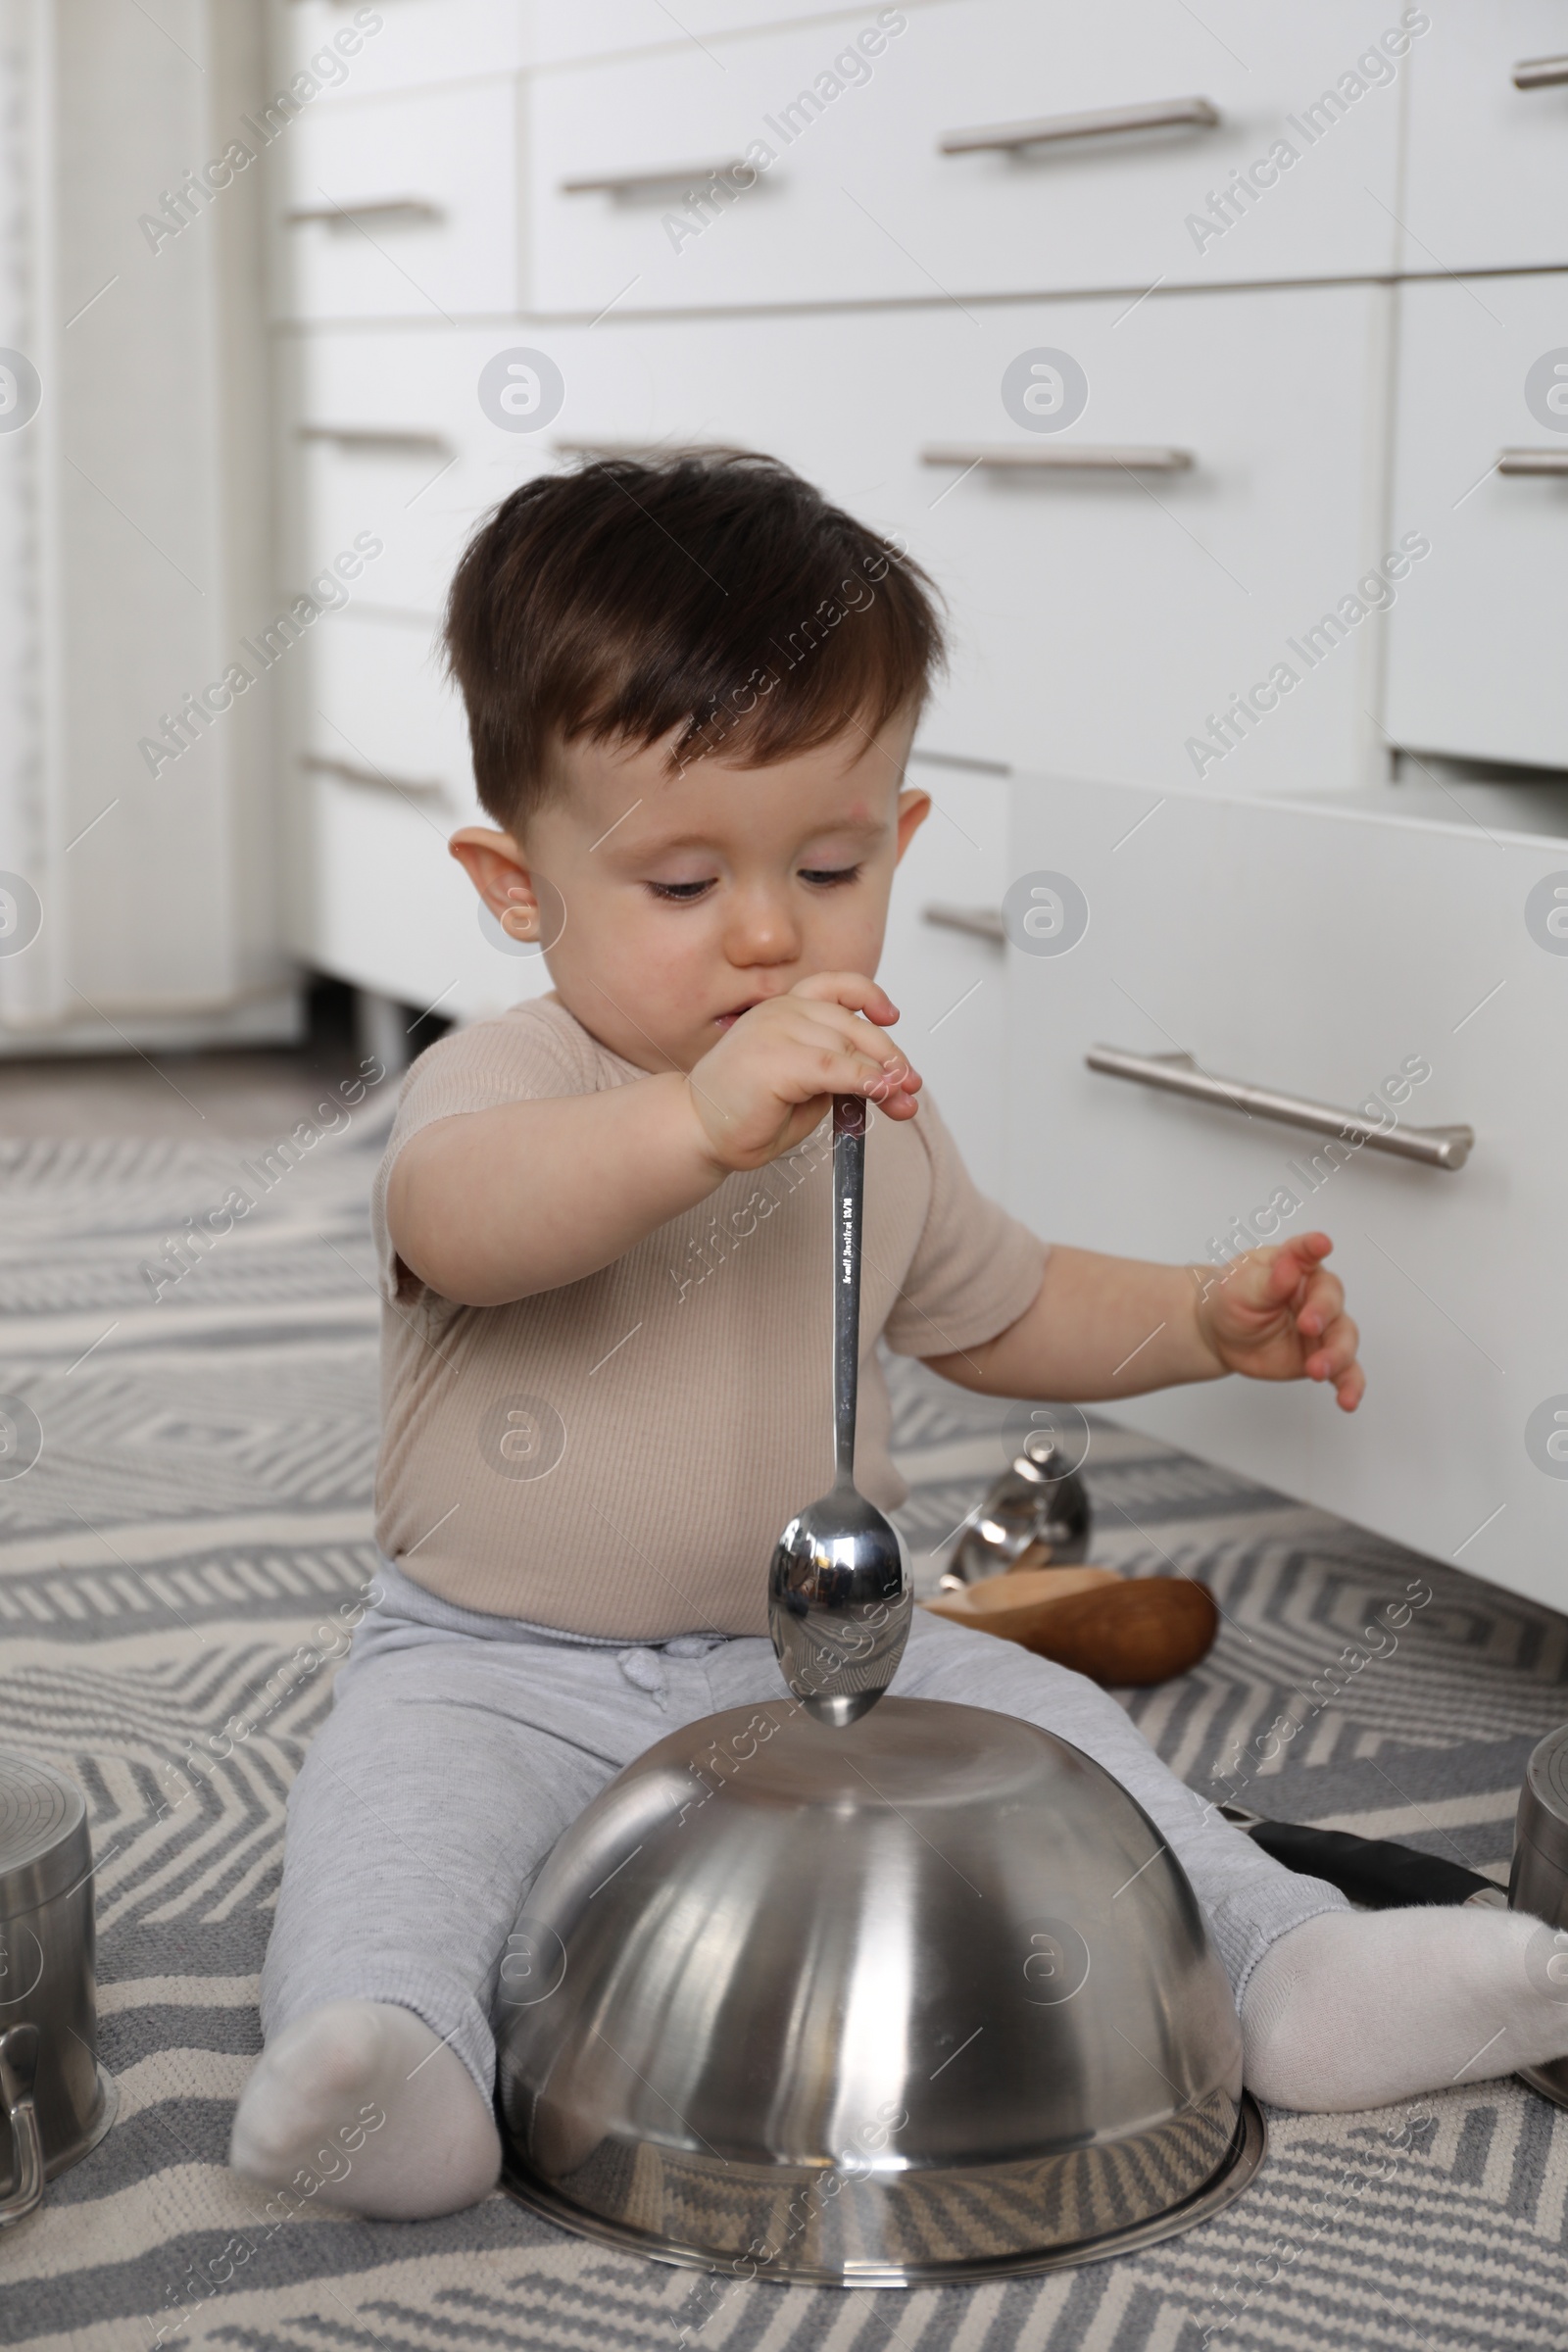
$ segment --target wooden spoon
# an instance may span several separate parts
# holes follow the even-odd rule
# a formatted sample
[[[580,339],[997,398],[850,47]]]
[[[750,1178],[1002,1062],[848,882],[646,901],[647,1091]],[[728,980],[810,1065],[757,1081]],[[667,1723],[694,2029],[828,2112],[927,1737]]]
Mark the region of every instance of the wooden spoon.
[[[1104,1567],[1012,1570],[921,1604],[951,1621],[1001,1637],[1082,1673],[1104,1686],[1145,1688],[1189,1670],[1206,1654],[1218,1629],[1218,1610],[1207,1587],[1181,1576],[1127,1577]]]

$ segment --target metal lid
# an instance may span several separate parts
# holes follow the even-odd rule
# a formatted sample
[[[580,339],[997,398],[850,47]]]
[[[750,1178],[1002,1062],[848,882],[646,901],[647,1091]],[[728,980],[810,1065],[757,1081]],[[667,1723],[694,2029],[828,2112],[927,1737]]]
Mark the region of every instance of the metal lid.
[[[80,1882],[91,1870],[91,1848],[83,1794],[71,1779],[34,1758],[0,1748],[0,1915],[17,1915],[33,1909]]]
[[[1568,1724],[1543,1737],[1531,1753],[1520,1794],[1516,1823],[1517,1838],[1530,1843],[1551,1864],[1568,1873]]]

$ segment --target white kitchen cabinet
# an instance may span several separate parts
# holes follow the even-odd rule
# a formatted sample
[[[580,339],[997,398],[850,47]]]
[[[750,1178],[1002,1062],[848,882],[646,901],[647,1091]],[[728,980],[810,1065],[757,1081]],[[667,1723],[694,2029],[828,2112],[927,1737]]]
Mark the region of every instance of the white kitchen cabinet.
[[[517,81],[507,76],[352,103],[317,101],[289,121],[278,137],[273,177],[275,307],[278,317],[302,320],[402,317],[449,324],[462,316],[511,314],[517,305],[516,132]]]
[[[1010,886],[1024,903],[1037,888],[1087,913],[1087,927],[1038,924],[1047,953],[1007,947],[1009,1203],[1048,1239],[1183,1263],[1226,1256],[1248,1241],[1325,1229],[1360,1331],[1369,1388],[1360,1410],[1346,1416],[1317,1385],[1219,1381],[1111,1406],[1115,1417],[1535,1598],[1563,1607],[1568,1506],[1559,1426],[1568,1429],[1568,1279],[1561,1244],[1561,1172],[1568,1141],[1568,1069],[1559,1047],[1568,1006],[1568,842],[1502,834],[1490,843],[1470,823],[1425,823],[1215,795],[1173,796],[1037,776],[1015,784]],[[1203,1071],[1352,1109],[1402,1088],[1401,1127],[1473,1126],[1474,1153],[1455,1174],[1361,1149],[1092,1071],[1084,1055],[1101,1044],[1150,1056],[1189,1052]]]
[[[367,570],[356,597],[385,610],[439,617],[462,548],[482,516],[520,483],[557,461],[549,433],[517,433],[498,425],[479,405],[479,378],[497,355],[537,340],[535,329],[502,325],[430,331],[411,327],[322,331],[291,339],[284,349],[282,466],[291,493],[285,581],[303,581],[368,528],[381,538],[384,552]]]
[[[532,61],[525,0],[375,0],[368,7],[355,0],[270,0],[274,77],[283,86],[302,70],[324,85],[314,104],[397,90],[419,90],[452,81],[516,72]]]
[[[1568,273],[1405,283],[1398,290],[1398,384],[1394,450],[1394,528],[1429,532],[1434,550],[1418,583],[1390,616],[1387,730],[1400,747],[1524,764],[1568,767],[1568,702],[1564,671],[1568,617]]]
[[[960,1143],[967,1167],[982,1191],[1000,1198],[1005,1187],[1003,1089],[1004,1077],[1005,957],[1002,942],[984,931],[985,920],[1000,903],[1008,868],[1009,789],[1007,776],[922,758],[917,749],[905,781],[931,795],[932,808],[897,869],[878,977],[901,1011],[894,1039],[914,1065]]]
[[[531,951],[515,955],[498,932],[481,925],[479,903],[467,878],[444,849],[447,824],[405,797],[324,773],[309,777],[298,808],[307,890],[297,916],[296,949],[309,963],[395,1001],[454,1020],[481,1020],[550,987],[542,956]]]
[[[1024,0],[950,0],[912,12],[891,9],[710,46],[700,43],[536,75],[529,84],[528,305],[580,314],[808,301],[920,300],[997,293],[1220,283],[1386,271],[1394,262],[1404,65],[1378,45],[1391,12],[1362,0],[1329,0],[1308,12],[1272,0],[1216,0],[1199,15],[1164,0],[1126,0],[1114,16]],[[1381,60],[1377,84],[1355,72],[1356,58]]]
[[[1402,205],[1401,269],[1430,273],[1568,264],[1568,13],[1558,0],[1489,0],[1485,7],[1433,8],[1432,28],[1412,48],[1408,158]],[[1515,74],[1533,85],[1520,89]]]
[[[447,82],[621,53],[696,46],[701,39],[769,29],[807,19],[843,24],[852,32],[876,12],[785,0],[686,0],[675,17],[658,0],[375,0],[368,8],[355,0],[270,0],[274,74],[283,83],[334,48],[345,31],[359,40],[349,55],[337,50],[344,72],[328,57],[315,67],[327,98],[431,87]],[[917,10],[932,0],[906,0]]]
[[[306,757],[362,770],[367,786],[381,778],[384,792],[432,806],[447,831],[460,821],[477,821],[466,719],[457,691],[443,678],[436,628],[424,622],[363,615],[352,610],[323,615],[305,644],[290,653],[305,677],[305,722],[301,739]]]
[[[778,454],[876,529],[900,533],[951,602],[956,661],[927,728],[932,747],[965,756],[1147,782],[1163,791],[1201,782],[1297,791],[1348,789],[1373,756],[1379,614],[1355,589],[1384,555],[1378,467],[1381,422],[1368,396],[1381,367],[1390,292],[1382,287],[1345,287],[1156,296],[1132,311],[1095,299],[931,313],[869,312],[732,322],[606,320],[592,329],[540,329],[567,386],[555,438],[585,442],[733,441]],[[1012,423],[999,394],[1004,371],[1040,348],[1068,353],[1087,375],[1089,406],[1070,430],[1045,446]],[[970,466],[976,452],[1036,458],[1043,448],[1121,453],[1087,469]],[[1236,697],[1260,687],[1273,709],[1226,718]],[[1167,450],[1192,459],[1183,470],[1144,468]],[[949,464],[924,463],[930,449],[956,452]],[[1282,664],[1296,683],[1269,685]]]
[[[591,7],[579,0],[518,0],[529,23],[528,38],[531,58],[549,64],[652,49],[695,44],[702,38],[760,31],[806,21],[837,22],[853,31],[875,18],[875,8],[826,7],[816,0],[685,0],[676,17],[659,0],[594,0]],[[933,0],[906,0],[906,7],[918,11],[931,5]]]
[[[492,822],[474,800],[465,716],[456,691],[441,678],[432,625],[349,611],[324,614],[288,657],[295,699],[294,770],[290,785],[298,887],[293,912],[293,945],[307,962],[404,1004],[465,1021],[484,1017],[550,987],[548,973],[536,949],[509,941],[482,913],[472,887],[448,851],[449,836],[462,824]]]

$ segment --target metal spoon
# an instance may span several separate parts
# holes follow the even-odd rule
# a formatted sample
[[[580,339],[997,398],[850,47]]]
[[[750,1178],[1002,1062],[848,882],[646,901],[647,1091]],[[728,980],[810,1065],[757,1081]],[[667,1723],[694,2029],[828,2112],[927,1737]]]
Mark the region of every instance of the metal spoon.
[[[842,1729],[871,1708],[893,1680],[907,1639],[914,1604],[897,1535],[887,1519],[855,1487],[853,1473],[857,1413],[860,1248],[866,1103],[855,1096],[833,1097],[835,1262],[833,1381],[836,1477],[833,1488],[790,1522],[775,1546],[768,1586],[769,1632],[788,1687],[820,1721]]]

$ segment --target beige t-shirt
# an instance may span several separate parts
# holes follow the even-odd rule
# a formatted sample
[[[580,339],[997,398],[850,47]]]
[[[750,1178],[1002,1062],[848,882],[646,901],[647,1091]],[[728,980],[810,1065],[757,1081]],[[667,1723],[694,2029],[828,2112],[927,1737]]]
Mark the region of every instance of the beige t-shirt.
[[[728,1179],[702,1203],[657,1229],[601,1272],[503,1306],[457,1305],[424,1286],[396,1258],[385,1225],[386,1181],[399,1150],[429,1122],[513,1102],[634,1084],[647,1074],[600,1045],[552,995],[442,1039],[412,1066],[375,1188],[373,1217],[382,1294],[382,1437],[377,1479],[377,1542],[416,1582],[455,1604],[576,1633],[654,1641],[690,1633],[764,1634],[766,1574],[786,1522],[832,1484],[831,1324],[834,1245],[829,1119],[789,1157]],[[911,1122],[871,1115],[866,1148],[857,1484],[881,1508],[897,1507],[908,1492],[889,1456],[890,1402],[875,1348],[879,1335],[899,1354],[936,1356],[994,1338],[1031,1305],[1043,1278],[1046,1246],[975,1189],[929,1097]]]

